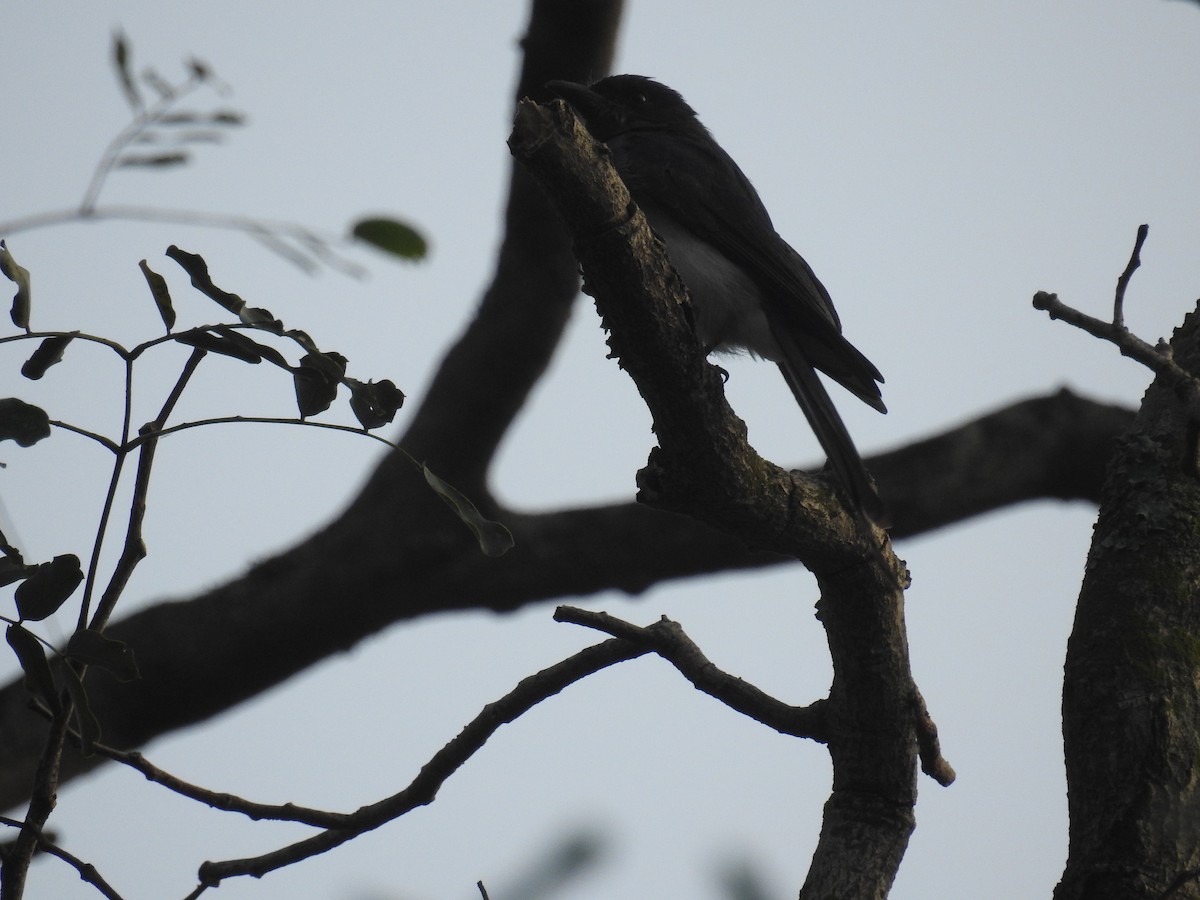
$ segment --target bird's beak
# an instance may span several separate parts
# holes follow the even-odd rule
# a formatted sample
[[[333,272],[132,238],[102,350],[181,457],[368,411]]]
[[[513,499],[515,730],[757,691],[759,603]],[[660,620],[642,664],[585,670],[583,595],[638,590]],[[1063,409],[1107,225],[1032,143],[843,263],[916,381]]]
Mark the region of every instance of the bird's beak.
[[[553,80],[546,82],[545,87],[553,93],[564,99],[569,99],[573,96],[585,95],[591,93],[590,89],[585,85],[579,83],[563,80]]]
[[[570,105],[596,138],[602,141],[606,139],[607,134],[598,134],[597,131],[607,131],[603,124],[618,119],[618,111],[612,102],[585,85],[569,81],[556,80],[545,83],[547,88]]]

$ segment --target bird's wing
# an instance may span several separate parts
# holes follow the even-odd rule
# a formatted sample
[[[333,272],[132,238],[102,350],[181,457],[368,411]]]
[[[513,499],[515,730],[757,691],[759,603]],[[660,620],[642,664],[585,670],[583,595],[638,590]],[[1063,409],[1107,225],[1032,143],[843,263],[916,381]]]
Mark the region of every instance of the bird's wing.
[[[779,236],[755,189],[737,165],[714,141],[663,140],[661,135],[633,132],[610,141],[619,162],[622,153],[621,142],[652,142],[630,150],[640,160],[636,179],[625,178],[634,198],[655,204],[749,274],[763,292],[772,329],[793,336],[792,340],[778,340],[784,351],[799,349],[808,365],[817,367],[873,407],[885,412],[877,383],[884,380],[875,366],[842,335],[840,322],[828,293],[803,258]],[[652,159],[656,165],[646,168],[645,162]],[[685,209],[680,198],[689,198]]]

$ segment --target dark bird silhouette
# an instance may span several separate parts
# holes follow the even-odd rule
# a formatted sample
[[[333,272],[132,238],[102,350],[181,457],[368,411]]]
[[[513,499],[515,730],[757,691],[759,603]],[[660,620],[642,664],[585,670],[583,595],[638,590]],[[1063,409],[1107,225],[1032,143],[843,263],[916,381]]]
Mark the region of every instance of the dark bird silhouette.
[[[878,525],[888,524],[885,508],[838,413],[815,370],[821,371],[872,407],[886,413],[877,382],[885,380],[873,364],[842,335],[841,324],[830,297],[805,260],[777,232],[754,187],[677,92],[643,75],[616,75],[587,85],[555,80],[546,85],[573,107],[596,139],[608,145],[614,165],[655,232],[664,241],[670,259],[689,290],[697,336],[708,351],[748,351],[777,364],[856,509]]]

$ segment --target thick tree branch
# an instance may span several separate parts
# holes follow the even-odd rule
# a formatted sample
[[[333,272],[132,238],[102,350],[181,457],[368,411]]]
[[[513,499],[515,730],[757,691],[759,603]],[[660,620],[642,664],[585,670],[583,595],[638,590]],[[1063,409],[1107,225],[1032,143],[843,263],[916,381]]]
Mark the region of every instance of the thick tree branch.
[[[697,518],[755,548],[798,558],[816,575],[821,592],[818,614],[826,630],[835,674],[828,701],[823,707],[834,774],[833,791],[801,898],[877,898],[888,893],[914,825],[919,695],[911,676],[903,614],[904,571],[881,530],[866,533],[827,483],[818,478],[788,472],[763,459],[746,443],[746,429],[725,403],[720,375],[708,364],[686,317],[687,297],[665,255],[604,152],[561,101],[544,108],[527,101],[520,105],[509,148],[534,172],[554,198],[569,229],[588,284],[610,335],[609,346],[637,385],[652,414],[658,445],[638,477],[640,502]]]
[[[1197,439],[1200,429],[1191,389],[1180,390],[1181,376],[1161,368],[1133,427],[1111,461],[1067,653],[1063,705],[1070,825],[1069,859],[1055,900],[1131,900],[1167,897],[1200,899],[1200,884],[1192,876],[1200,867],[1200,596],[1200,543],[1196,541],[1200,491]],[[1171,339],[1172,357],[1189,383],[1200,370],[1200,311],[1193,311]]]
[[[223,585],[187,600],[159,604],[111,625],[108,633],[135,649],[143,678],[123,686],[101,676],[89,680],[89,690],[107,742],[123,749],[218,714],[396,622],[453,609],[514,610],[533,602],[588,595],[612,588],[634,593],[671,578],[786,563],[790,558],[747,548],[721,531],[681,516],[628,503],[536,513],[491,510],[512,528],[518,546],[502,560],[484,558],[458,522],[405,462],[387,460],[345,512],[310,538]],[[450,353],[403,443],[454,482],[453,471],[471,473],[458,486],[483,482],[491,451],[553,351],[578,276],[569,245],[537,185],[518,168],[511,187],[503,261],[477,318]],[[921,533],[985,511],[1036,498],[1097,499],[1109,446],[1133,414],[1062,393],[1015,404],[918,444],[867,460],[894,515],[893,537]],[[573,36],[586,9],[601,20],[600,32],[611,39],[619,3],[560,4],[536,2],[527,38],[522,94],[552,77],[584,80],[601,73],[612,48],[601,41],[589,49]],[[19,680],[0,689],[0,808],[25,801],[46,722],[27,708],[27,693]],[[69,753],[64,760],[64,779],[96,764]],[[524,328],[520,352],[509,342]],[[501,358],[525,354],[523,364]],[[267,642],[280,652],[263,654]]]

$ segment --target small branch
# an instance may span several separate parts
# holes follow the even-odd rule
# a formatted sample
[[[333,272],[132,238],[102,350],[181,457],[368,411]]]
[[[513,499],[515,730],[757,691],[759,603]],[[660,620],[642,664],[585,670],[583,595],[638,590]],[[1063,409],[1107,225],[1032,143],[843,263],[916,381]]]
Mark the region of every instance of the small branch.
[[[271,871],[320,854],[433,801],[442,784],[485,744],[502,725],[513,721],[539,703],[560,692],[571,684],[608,666],[644,655],[651,650],[616,638],[583,650],[571,657],[522,680],[512,691],[499,700],[486,706],[459,734],[432,757],[406,789],[385,799],[364,807],[349,816],[343,825],[261,856],[243,859],[204,863],[199,870],[199,885],[188,898],[197,897],[206,889],[230,877],[246,875],[260,877]]]
[[[314,809],[289,803],[279,805],[256,803],[228,793],[209,790],[187,782],[153,765],[139,752],[121,750],[97,743],[91,748],[97,753],[136,770],[148,780],[183,796],[219,810],[238,813],[256,821],[261,820],[290,821],[322,828],[335,828],[343,826],[351,817],[347,814]],[[78,735],[72,730],[72,739],[78,743]]]
[[[198,427],[220,424],[256,424],[289,425],[331,430],[350,433],[362,437],[367,437],[388,447],[393,450],[403,452],[394,442],[363,428],[333,423],[314,422],[310,420],[282,417],[263,417],[234,415],[185,422],[159,430],[143,430],[127,444],[125,449],[132,450],[150,441],[179,432]]]
[[[15,341],[28,340],[42,340],[52,337],[71,337],[75,340],[99,344],[110,348],[123,359],[128,359],[132,353],[113,340],[79,332],[51,331],[30,331],[15,335],[0,337],[0,345]],[[0,234],[4,230],[0,228]]]
[[[956,780],[956,774],[952,766],[942,757],[937,727],[931,716],[921,693],[914,685],[913,703],[918,749],[922,772],[944,787],[951,785]]]
[[[105,204],[84,212],[78,208],[48,211],[0,223],[0,233],[8,235],[58,225],[106,220],[162,223],[240,232],[260,242],[268,249],[308,274],[317,270],[314,259],[353,278],[362,278],[368,273],[366,268],[344,257],[333,249],[333,245],[347,243],[344,238],[331,236],[321,237],[299,223],[254,218],[242,215],[187,210],[165,209],[123,204]],[[311,258],[288,244],[288,239],[303,247],[311,254]]]
[[[124,399],[120,443],[113,463],[113,467],[93,545],[77,625],[79,629],[86,627],[99,569],[99,562],[120,479],[129,451],[124,447],[128,442],[132,419],[132,400],[133,356],[127,354],[124,358]]]
[[[1174,361],[1170,348],[1164,341],[1153,347],[1121,326],[1107,323],[1072,308],[1061,302],[1056,294],[1039,291],[1034,295],[1033,304],[1035,309],[1046,311],[1052,319],[1060,319],[1100,339],[1115,345],[1122,355],[1141,363],[1174,387],[1184,391],[1188,394],[1193,405],[1200,405],[1200,383]]]
[[[179,100],[192,92],[204,82],[194,72],[189,78],[163,96],[153,105],[142,110],[111,140],[103,152],[79,206],[80,218],[93,214],[100,193],[119,156],[137,136],[163,118]]]
[[[90,431],[60,420],[52,419],[48,421],[50,425],[95,441],[110,451],[115,454],[120,452],[119,446],[108,438],[95,432]]]
[[[1113,326],[1120,329],[1125,329],[1123,310],[1124,301],[1127,288],[1133,274],[1141,266],[1140,252],[1148,234],[1148,224],[1142,224],[1138,229],[1134,247],[1128,264],[1118,279],[1114,300]]]
[[[566,606],[556,608],[554,620],[590,627],[631,643],[644,646],[675,666],[694,687],[737,711],[783,734],[826,742],[825,706],[820,702],[804,707],[791,706],[773,697],[742,679],[721,670],[709,660],[678,624],[664,616],[658,622],[646,627],[638,626],[602,612],[594,612]]]
[[[146,554],[142,536],[142,525],[145,515],[150,476],[158,439],[150,436],[141,446],[133,489],[132,505],[121,555],[89,626],[93,630],[102,631],[108,620],[135,567]],[[174,386],[155,420],[143,427],[140,431],[161,431],[191,377],[208,351],[196,347],[185,364]]]
[[[96,869],[94,865],[84,862],[66,850],[58,846],[43,833],[39,832],[37,836],[37,849],[61,859],[76,870],[82,880],[96,888],[99,893],[110,900],[123,900],[120,894],[112,888]],[[0,815],[0,824],[18,828],[22,827],[22,822]]]
[[[1142,224],[1138,229],[1134,247],[1127,265],[1118,279],[1114,299],[1113,322],[1106,323],[1063,304],[1056,294],[1040,291],[1033,296],[1033,307],[1048,313],[1052,319],[1060,319],[1096,337],[1114,344],[1123,355],[1140,362],[1169,384],[1185,394],[1189,405],[1200,414],[1200,382],[1175,362],[1170,346],[1163,340],[1154,347],[1134,335],[1125,327],[1123,309],[1126,291],[1133,274],[1141,266],[1140,253],[1148,234],[1148,225]]]

